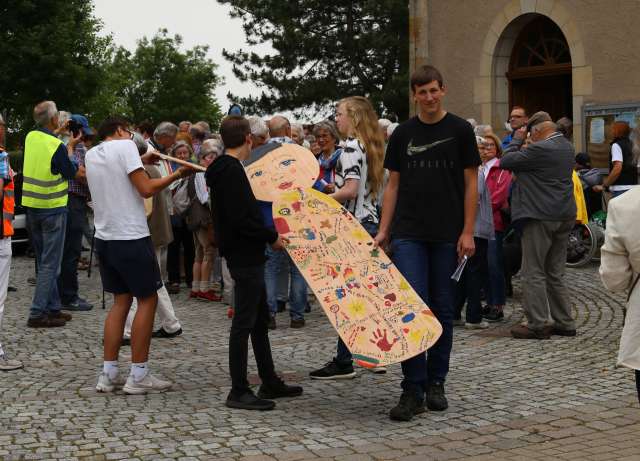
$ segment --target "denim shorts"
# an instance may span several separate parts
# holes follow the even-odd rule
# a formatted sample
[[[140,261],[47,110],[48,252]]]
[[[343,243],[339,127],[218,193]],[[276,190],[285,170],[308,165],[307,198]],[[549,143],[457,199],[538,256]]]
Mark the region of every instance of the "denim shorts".
[[[163,286],[159,266],[157,261],[153,244],[149,236],[138,240],[119,240],[105,241],[95,238],[95,248],[99,259],[101,279],[105,291],[115,294],[124,294],[129,293],[138,298],[144,298],[152,295]]]

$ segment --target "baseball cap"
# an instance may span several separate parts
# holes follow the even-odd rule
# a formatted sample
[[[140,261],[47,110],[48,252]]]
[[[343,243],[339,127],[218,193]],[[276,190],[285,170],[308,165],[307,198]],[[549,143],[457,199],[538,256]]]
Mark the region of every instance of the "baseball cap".
[[[86,117],[82,115],[77,114],[73,114],[71,117],[71,121],[72,120],[81,126],[82,130],[85,135],[93,135],[95,134],[94,130],[89,127],[88,121]]]

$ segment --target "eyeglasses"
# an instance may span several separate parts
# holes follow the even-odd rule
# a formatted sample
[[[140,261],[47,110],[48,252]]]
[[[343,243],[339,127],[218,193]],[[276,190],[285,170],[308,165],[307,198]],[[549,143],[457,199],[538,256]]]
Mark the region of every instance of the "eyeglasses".
[[[124,128],[124,132],[125,131],[130,134],[129,135],[130,139],[133,140],[134,138],[134,132],[128,129]]]

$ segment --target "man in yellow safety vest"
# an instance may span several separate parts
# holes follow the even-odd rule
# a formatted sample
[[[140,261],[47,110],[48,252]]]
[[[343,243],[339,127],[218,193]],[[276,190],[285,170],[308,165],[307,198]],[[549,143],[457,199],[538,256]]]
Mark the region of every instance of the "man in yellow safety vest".
[[[82,135],[72,136],[66,147],[55,135],[58,125],[58,111],[54,101],[43,101],[34,107],[34,118],[37,128],[26,135],[24,153],[22,204],[26,210],[28,227],[32,245],[36,255],[37,272],[36,285],[27,325],[33,328],[63,327],[71,318],[70,314],[61,312],[61,304],[57,284],[57,278],[59,274],[64,243],[67,215],[68,179],[85,179],[84,167],[75,166],[69,158]]]

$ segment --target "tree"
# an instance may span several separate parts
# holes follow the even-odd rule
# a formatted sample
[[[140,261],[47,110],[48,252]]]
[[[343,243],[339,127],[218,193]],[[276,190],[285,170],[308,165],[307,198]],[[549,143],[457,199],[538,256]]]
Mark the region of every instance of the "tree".
[[[46,99],[54,100],[60,108],[67,108],[80,112],[87,111],[89,102],[100,89],[101,69],[94,64],[100,61],[108,49],[110,38],[97,36],[101,26],[100,21],[93,17],[93,4],[82,0],[3,0],[0,4],[0,60],[2,66],[0,73],[0,110],[4,110],[10,130],[23,133],[33,125],[32,110],[35,104]]]
[[[189,120],[206,120],[215,126],[221,118],[220,109],[213,92],[222,79],[216,73],[217,65],[205,56],[209,47],[197,46],[184,52],[179,51],[183,39],[178,35],[170,37],[166,29],[161,29],[152,39],[142,38],[133,54],[122,48],[111,49],[111,58],[105,66],[105,85],[110,89],[95,100],[95,107],[102,111],[115,107],[121,113],[135,121],[148,120],[152,122]]]
[[[348,95],[367,95],[379,111],[397,114],[401,118],[407,118],[409,109],[407,94],[409,65],[408,0],[295,0],[284,2],[277,0],[217,0],[232,7],[231,16],[242,19],[248,45],[271,44],[275,52],[261,56],[254,52],[222,50],[224,57],[232,63],[234,74],[242,81],[251,81],[263,89],[261,96],[239,99],[240,103],[253,112],[272,113],[282,110],[298,110],[305,107],[319,108]]]

